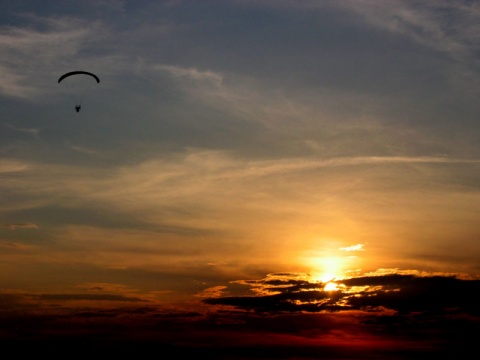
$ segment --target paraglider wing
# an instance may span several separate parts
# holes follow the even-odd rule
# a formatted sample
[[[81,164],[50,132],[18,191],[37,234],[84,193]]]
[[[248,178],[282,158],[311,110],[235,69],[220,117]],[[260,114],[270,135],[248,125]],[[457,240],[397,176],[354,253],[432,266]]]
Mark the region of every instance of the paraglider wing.
[[[74,75],[74,79],[66,81],[66,85],[71,91],[75,98],[75,109],[77,113],[80,111],[81,107],[82,100],[85,94],[88,93],[92,86],[97,86],[95,85],[101,82],[98,76],[90,72],[84,71],[72,71],[64,74],[58,79],[58,83],[61,83],[64,79]],[[90,80],[92,77],[96,83]],[[75,77],[78,75],[82,75],[83,76]]]
[[[58,79],[58,83],[59,83],[64,79],[67,77],[74,75],[80,74],[89,75],[93,77],[96,81],[98,84],[100,81],[100,79],[94,74],[90,72],[84,71],[73,71],[64,74]]]

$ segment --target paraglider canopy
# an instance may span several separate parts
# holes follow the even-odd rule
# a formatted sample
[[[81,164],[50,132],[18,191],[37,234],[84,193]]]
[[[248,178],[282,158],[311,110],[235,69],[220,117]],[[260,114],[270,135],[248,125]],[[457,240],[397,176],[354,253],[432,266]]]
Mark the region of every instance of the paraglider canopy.
[[[76,76],[81,75],[79,78],[75,77],[75,81],[71,80],[65,82],[69,83],[70,89],[75,96],[75,109],[77,113],[80,111],[81,107],[82,98],[84,97],[85,93],[89,91],[89,87],[87,83],[92,83],[91,79],[84,84],[81,80],[85,75],[89,78],[93,78],[96,83],[100,83],[99,77],[93,73],[86,71],[73,71],[62,74],[58,80],[58,83],[60,83],[65,79],[75,75]]]
[[[74,75],[80,74],[89,75],[93,77],[96,81],[98,84],[100,81],[100,79],[94,74],[90,72],[84,71],[74,71],[63,74],[58,80],[58,84],[59,83],[65,78]]]

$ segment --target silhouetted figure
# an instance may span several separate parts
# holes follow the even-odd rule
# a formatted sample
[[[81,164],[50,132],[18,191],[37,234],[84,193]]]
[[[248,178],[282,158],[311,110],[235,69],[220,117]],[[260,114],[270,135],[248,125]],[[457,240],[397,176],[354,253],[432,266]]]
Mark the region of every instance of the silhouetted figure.
[[[81,105],[77,104],[76,106],[75,104],[75,109],[77,113],[80,111],[81,107]]]

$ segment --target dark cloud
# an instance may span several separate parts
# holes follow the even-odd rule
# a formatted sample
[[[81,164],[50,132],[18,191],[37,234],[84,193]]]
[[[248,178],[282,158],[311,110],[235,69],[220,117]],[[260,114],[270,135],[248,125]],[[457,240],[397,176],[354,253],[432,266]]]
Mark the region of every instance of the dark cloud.
[[[480,293],[480,280],[462,280],[455,277],[437,276],[421,277],[413,275],[390,274],[379,276],[370,276],[351,278],[335,281],[338,290],[326,291],[323,288],[326,284],[292,279],[266,279],[262,281],[245,281],[245,285],[263,286],[266,295],[257,296],[224,297],[204,299],[205,303],[209,304],[234,306],[238,308],[264,312],[295,312],[310,311],[308,312],[357,310],[366,311],[378,311],[391,310],[397,313],[408,314],[416,312],[459,313],[470,314],[476,316],[480,315],[475,294]]]
[[[121,301],[136,302],[140,302],[147,301],[140,298],[109,294],[43,294],[37,296],[42,300],[82,300],[105,301]]]
[[[271,274],[263,280],[242,281],[244,285],[263,288],[262,295],[209,298],[202,301],[207,306],[206,311],[166,308],[162,305],[134,306],[139,302],[146,302],[142,298],[118,295],[65,294],[49,295],[3,294],[0,298],[0,343],[7,348],[25,349],[25,345],[34,346],[38,353],[45,353],[58,346],[67,346],[82,354],[94,351],[107,351],[113,355],[127,354],[146,355],[155,350],[173,352],[178,356],[205,356],[212,359],[423,359],[432,356],[463,356],[474,349],[480,328],[480,315],[476,305],[480,284],[479,280],[467,280],[446,276],[421,276],[396,274],[348,278],[335,282],[340,290],[324,291],[323,284],[291,278],[294,274]],[[97,306],[52,307],[52,303],[65,304],[76,300],[97,301]],[[14,307],[27,299],[45,303],[45,306]],[[118,302],[120,306],[102,307],[104,301]]]

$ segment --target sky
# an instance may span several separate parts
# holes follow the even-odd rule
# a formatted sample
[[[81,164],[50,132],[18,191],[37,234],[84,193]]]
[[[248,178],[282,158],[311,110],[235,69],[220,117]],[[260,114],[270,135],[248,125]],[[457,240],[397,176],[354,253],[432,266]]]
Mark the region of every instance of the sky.
[[[83,349],[113,349],[138,353],[142,349],[162,349],[220,359],[408,359],[473,349],[480,332],[478,301],[480,274],[480,3],[464,0],[341,0],[162,0],[0,1],[0,343],[19,346],[32,343],[46,351],[59,342]],[[84,74],[58,79],[72,70],[95,73],[100,82]]]

